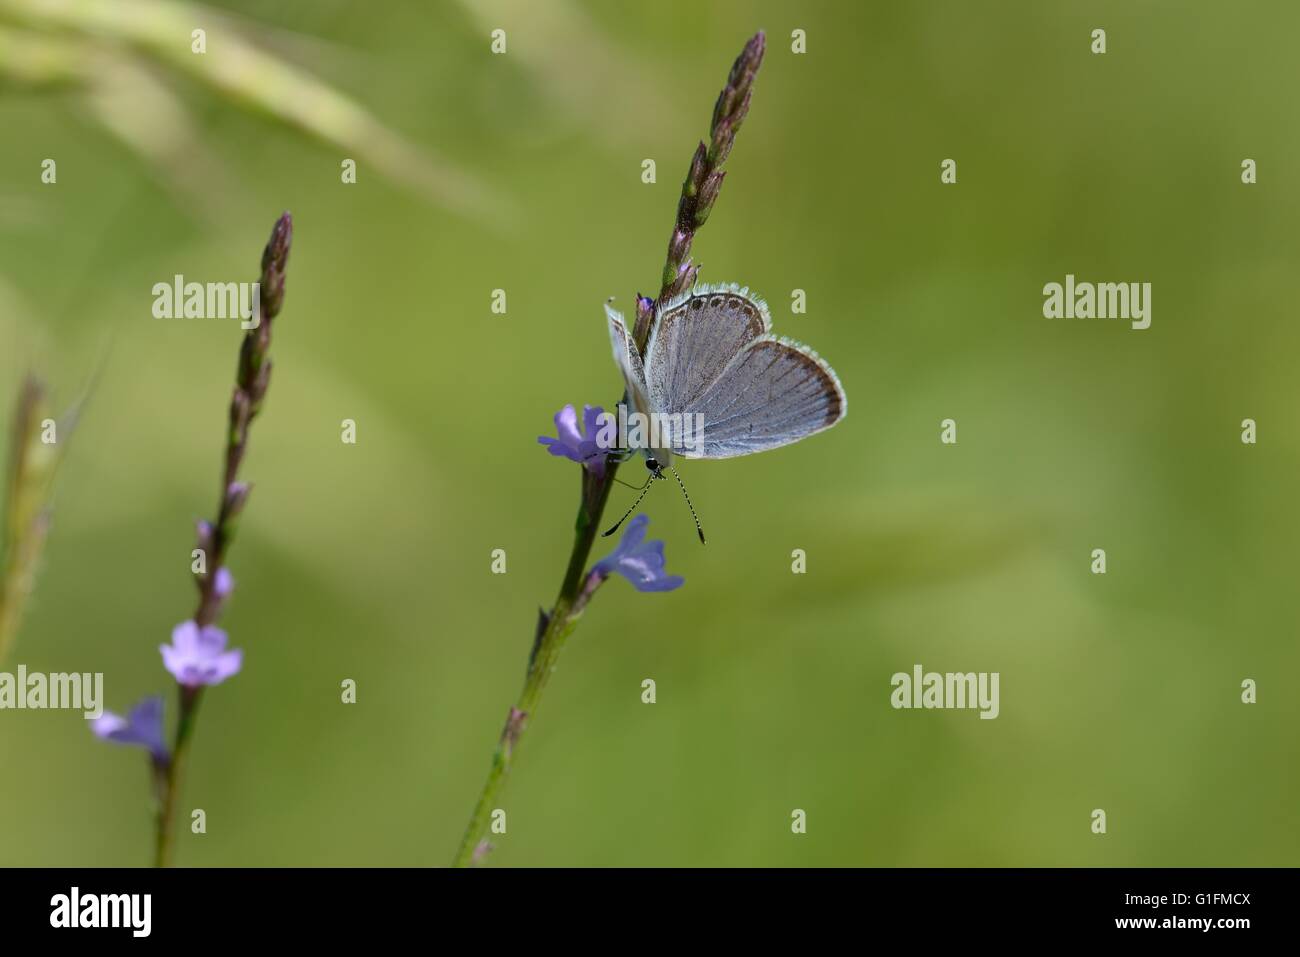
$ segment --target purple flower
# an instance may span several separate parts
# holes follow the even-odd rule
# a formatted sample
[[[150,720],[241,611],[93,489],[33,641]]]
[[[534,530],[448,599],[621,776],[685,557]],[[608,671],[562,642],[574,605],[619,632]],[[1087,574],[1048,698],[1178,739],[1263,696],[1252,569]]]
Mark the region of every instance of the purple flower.
[[[598,445],[597,436],[600,430],[599,417],[604,414],[601,407],[584,406],[582,428],[580,432],[574,406],[570,404],[561,409],[554,417],[558,438],[539,436],[537,441],[549,447],[550,454],[566,458],[583,465],[596,477],[603,477],[605,469],[605,454],[608,450]]]
[[[668,591],[678,588],[684,583],[684,577],[666,574],[664,550],[665,544],[662,540],[643,541],[649,520],[646,515],[642,514],[631,519],[616,549],[593,567],[592,574],[607,578],[612,572],[622,575],[639,591],[647,592]]]
[[[144,747],[156,758],[162,760],[167,758],[168,753],[163,741],[163,701],[161,696],[153,695],[145,698],[138,703],[125,718],[112,712],[105,711],[101,716],[91,720],[91,728],[94,734],[102,739],[122,744]]]
[[[225,599],[233,590],[235,583],[233,577],[226,567],[223,566],[216,571],[213,585],[214,591],[218,598]]]
[[[193,621],[186,621],[176,626],[172,633],[172,644],[159,646],[165,666],[181,685],[192,688],[207,685],[216,685],[239,672],[242,665],[242,649],[226,651],[227,634],[211,624],[201,628]]]

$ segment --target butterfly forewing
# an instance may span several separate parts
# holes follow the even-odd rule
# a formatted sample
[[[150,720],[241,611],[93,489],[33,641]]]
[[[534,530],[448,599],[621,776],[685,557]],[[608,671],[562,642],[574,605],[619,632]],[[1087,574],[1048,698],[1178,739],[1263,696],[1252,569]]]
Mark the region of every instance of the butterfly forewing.
[[[634,411],[650,413],[656,410],[651,406],[646,386],[646,378],[641,357],[621,315],[607,305],[605,308],[609,322],[612,348],[615,360],[623,374],[628,396]]]

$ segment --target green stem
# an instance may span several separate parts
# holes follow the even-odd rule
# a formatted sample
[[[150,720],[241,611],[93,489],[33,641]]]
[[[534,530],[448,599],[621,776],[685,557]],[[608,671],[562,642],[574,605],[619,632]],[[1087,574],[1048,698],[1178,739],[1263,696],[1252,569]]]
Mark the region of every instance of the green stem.
[[[174,746],[170,760],[160,771],[161,778],[157,819],[155,857],[154,863],[157,868],[169,867],[172,859],[175,810],[178,802],[182,772],[195,725],[195,720],[202,691],[202,687],[190,688],[179,686],[179,718]]]
[[[452,866],[465,867],[475,863],[475,853],[519,746],[526,724],[534,715],[549,678],[555,667],[566,640],[580,618],[589,594],[583,587],[588,560],[612,486],[617,465],[610,463],[602,479],[595,479],[583,470],[583,499],[576,523],[574,544],[559,595],[534,646],[523,688],[515,705],[509,714],[491,764],[487,779]]]
[[[574,546],[557,601],[536,638],[523,690],[507,718],[488,777],[452,866],[463,867],[476,863],[478,845],[499,794],[528,720],[532,717],[565,642],[602,577],[592,579],[588,588],[584,571],[614,479],[616,464],[609,463],[602,478],[596,479],[584,468],[582,474],[582,503],[578,514]],[[754,78],[764,56],[765,38],[761,31],[750,40],[736,60],[714,108],[709,144],[699,144],[683,187],[663,275],[660,303],[692,287],[698,269],[689,258],[693,238],[709,216],[722,184],[721,166],[731,151],[736,134],[748,111]],[[656,315],[656,303],[638,296],[634,340],[643,355]]]
[[[200,598],[192,622],[201,630],[217,621],[224,598],[216,592],[216,582],[251,487],[237,481],[239,466],[246,451],[250,424],[260,411],[268,388],[271,363],[269,356],[272,322],[281,310],[285,294],[285,272],[292,239],[292,219],[287,211],[278,219],[262,255],[260,285],[260,324],[245,333],[240,349],[235,388],[229,411],[223,480],[216,521],[207,534],[201,535],[200,547],[207,551],[208,573],[195,578]],[[155,767],[155,786],[159,790],[155,859],[156,866],[169,867],[172,856],[174,815],[179,796],[181,775],[195,723],[202,687],[180,686],[179,713],[173,752],[164,768]]]

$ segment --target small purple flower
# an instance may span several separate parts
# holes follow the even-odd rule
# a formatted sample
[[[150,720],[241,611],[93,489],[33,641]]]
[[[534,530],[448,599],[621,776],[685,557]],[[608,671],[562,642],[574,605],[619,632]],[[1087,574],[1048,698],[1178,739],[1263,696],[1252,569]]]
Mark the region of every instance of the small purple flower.
[[[226,567],[223,566],[216,571],[213,585],[214,591],[218,598],[225,599],[233,590],[235,583],[233,577]]]
[[[598,445],[597,438],[600,428],[599,419],[604,413],[601,407],[584,406],[582,428],[580,432],[575,407],[570,404],[561,409],[554,417],[558,438],[539,436],[537,441],[549,447],[550,454],[566,458],[583,465],[597,478],[603,477],[605,470],[605,454],[608,450]]]
[[[106,710],[100,717],[91,720],[91,728],[94,734],[102,739],[122,744],[144,747],[157,759],[166,760],[168,753],[163,741],[163,701],[161,696],[154,695],[145,698],[136,705],[126,718]]]
[[[226,510],[230,516],[239,515],[246,503],[252,487],[249,483],[236,481],[229,484],[226,490],[225,500]]]
[[[220,629],[210,625],[201,628],[192,620],[177,625],[172,631],[172,644],[159,646],[165,666],[181,685],[191,688],[207,685],[216,685],[239,672],[242,665],[242,649],[226,651],[227,635]]]
[[[684,577],[666,574],[664,550],[665,544],[662,540],[643,541],[649,520],[646,515],[640,514],[630,521],[618,545],[613,552],[593,566],[592,574],[607,578],[612,572],[622,575],[639,591],[647,592],[668,591],[678,588],[684,583]]]

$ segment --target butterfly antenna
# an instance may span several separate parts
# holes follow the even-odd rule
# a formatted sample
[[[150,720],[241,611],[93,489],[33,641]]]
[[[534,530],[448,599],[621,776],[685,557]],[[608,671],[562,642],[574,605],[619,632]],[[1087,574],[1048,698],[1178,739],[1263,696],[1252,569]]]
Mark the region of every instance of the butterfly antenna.
[[[634,512],[648,492],[651,483],[647,482],[640,494],[632,505],[624,514],[617,523],[606,531],[602,533],[602,537],[607,537],[615,533],[627,518]]]
[[[702,544],[705,544],[705,537],[697,515],[686,489],[676,470],[672,466],[668,466],[668,470],[672,473],[682,491],[687,504],[691,512],[697,531],[698,537]]]

